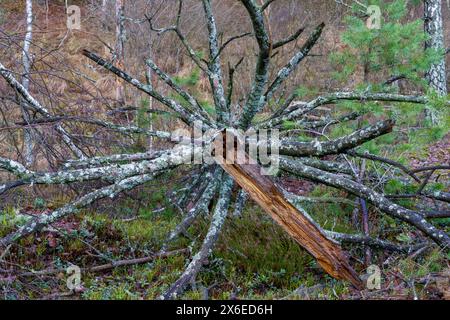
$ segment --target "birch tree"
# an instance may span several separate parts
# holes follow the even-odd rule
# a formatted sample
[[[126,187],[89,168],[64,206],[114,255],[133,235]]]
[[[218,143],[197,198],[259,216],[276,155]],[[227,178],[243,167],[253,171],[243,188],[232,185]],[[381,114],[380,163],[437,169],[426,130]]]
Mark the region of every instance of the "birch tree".
[[[312,116],[320,109],[345,102],[351,102],[363,105],[368,103],[423,106],[434,102],[428,96],[416,93],[399,94],[381,90],[374,92],[367,90],[361,91],[331,90],[304,102],[295,102],[289,98],[268,114],[267,109],[270,102],[281,101],[283,84],[297,71],[321,39],[325,24],[320,22],[303,37],[303,27],[291,35],[275,40],[270,33],[270,20],[265,18],[265,11],[277,1],[269,0],[261,4],[253,0],[239,0],[252,27],[251,35],[257,45],[254,67],[251,71],[252,83],[242,107],[233,100],[233,77],[225,78],[224,51],[230,43],[241,40],[243,35],[234,35],[221,43],[212,0],[202,0],[207,36],[207,56],[202,56],[194,49],[182,30],[183,1],[179,0],[174,25],[157,26],[151,17],[145,17],[150,32],[159,34],[172,33],[179,40],[188,56],[207,80],[214,104],[214,112],[208,112],[195,96],[181,85],[151,59],[147,59],[142,67],[142,76],[133,76],[117,60],[109,61],[88,49],[81,50],[84,61],[102,67],[132,88],[152,98],[154,102],[163,105],[189,133],[183,137],[189,144],[174,145],[172,132],[145,129],[92,118],[53,116],[16,80],[13,72],[0,63],[0,74],[42,117],[32,120],[33,124],[79,122],[102,127],[122,135],[138,133],[164,141],[168,148],[158,151],[124,154],[93,155],[79,159],[69,159],[56,170],[45,172],[32,171],[19,162],[0,156],[0,168],[16,178],[0,182],[0,194],[28,185],[60,185],[101,181],[103,186],[86,193],[59,208],[31,219],[0,240],[0,246],[7,246],[59,220],[75,214],[81,209],[101,199],[114,197],[121,193],[155,180],[163,174],[184,166],[192,169],[192,160],[211,151],[212,139],[198,143],[191,131],[212,132],[213,137],[224,135],[227,131],[276,129],[286,136],[282,139],[268,139],[264,144],[271,150],[279,150],[279,164],[282,174],[337,189],[357,199],[364,200],[376,214],[386,216],[414,230],[421,236],[406,245],[390,241],[369,233],[338,233],[324,228],[301,206],[304,200],[290,194],[281,188],[276,177],[263,176],[259,169],[265,165],[260,157],[251,164],[225,163],[219,159],[234,153],[236,142],[233,135],[231,147],[225,142],[222,152],[216,151],[213,163],[202,162],[196,165],[200,170],[189,175],[183,195],[173,203],[184,211],[180,223],[168,236],[162,251],[199,217],[208,215],[211,222],[203,242],[178,280],[160,295],[162,299],[177,298],[189,284],[193,282],[212,252],[227,219],[234,219],[229,213],[234,208],[240,208],[247,197],[260,206],[301,246],[306,249],[330,276],[350,282],[356,288],[362,288],[362,281],[349,261],[342,245],[362,246],[404,253],[410,253],[427,246],[438,246],[447,252],[450,245],[450,236],[432,221],[436,218],[450,215],[448,211],[428,209],[427,200],[443,204],[450,203],[450,193],[429,188],[431,175],[438,170],[450,170],[448,165],[417,168],[412,169],[397,161],[361,150],[363,144],[391,133],[398,126],[397,119],[388,114],[351,132],[342,133],[336,139],[326,136],[326,129],[363,117],[365,112],[354,112],[340,116],[331,113],[321,118]],[[302,43],[282,67],[271,73],[273,57],[281,47],[301,38]],[[366,166],[364,181],[355,175],[348,161],[349,157],[376,164],[377,168]],[[397,179],[409,187],[407,193],[390,193],[384,188],[390,178]],[[148,68],[170,89],[170,93],[163,92],[144,80]],[[296,129],[314,133],[314,139],[307,140],[293,133]],[[403,204],[402,199],[415,199],[414,204]],[[248,148],[249,140],[239,142]],[[239,76],[239,69],[234,68],[235,77]],[[235,200],[233,189],[240,195]],[[240,115],[235,121],[232,114]],[[254,59],[251,55],[243,59]],[[249,159],[249,152],[243,155]]]
[[[447,81],[445,57],[444,32],[444,28],[442,14],[442,0],[424,0],[424,24],[425,30],[429,37],[425,44],[425,47],[434,49],[442,53],[442,57],[439,62],[433,64],[426,74],[426,77],[429,84],[439,95],[443,96],[447,95]]]
[[[121,68],[125,67],[124,66],[125,52],[124,53],[125,39],[125,0],[115,0],[115,8],[116,30],[116,39],[115,50],[114,55],[116,60],[116,64]],[[125,90],[124,85],[120,79],[117,79],[116,88],[116,99],[119,103],[124,104],[125,102]]]
[[[33,9],[32,0],[26,0],[26,31],[23,48],[22,57],[22,61],[24,72],[22,78],[22,84],[25,90],[29,91],[31,63],[30,46],[32,41],[33,21]],[[32,165],[34,161],[33,148],[33,138],[32,129],[26,128],[24,131],[23,139],[24,141],[24,159],[26,166]],[[25,122],[30,122],[31,119],[27,104],[22,98],[22,115]]]

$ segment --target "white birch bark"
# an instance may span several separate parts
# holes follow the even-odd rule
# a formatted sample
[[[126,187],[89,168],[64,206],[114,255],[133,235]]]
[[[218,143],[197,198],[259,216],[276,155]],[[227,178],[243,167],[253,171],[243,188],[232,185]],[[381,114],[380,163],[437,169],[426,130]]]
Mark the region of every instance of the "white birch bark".
[[[124,0],[116,0],[115,4],[116,26],[116,41],[115,52],[116,64],[118,67],[123,69],[124,65],[124,46],[125,38],[124,15]],[[121,103],[125,103],[125,91],[123,83],[120,79],[117,79],[116,88],[116,100]]]
[[[28,92],[29,88],[29,84],[30,80],[29,77],[31,66],[30,51],[30,47],[32,40],[32,27],[33,19],[32,4],[32,0],[26,0],[26,31],[23,48],[22,55],[22,61],[24,72],[22,79],[22,85]],[[33,144],[32,129],[26,128],[24,131],[23,139],[24,141],[24,158],[26,166],[32,165],[34,161],[33,148]],[[22,99],[20,99],[22,108],[22,115],[25,122],[30,122],[30,116],[28,111],[26,107],[26,102]]]
[[[443,30],[442,7],[442,0],[424,0],[424,8],[425,32],[431,37],[425,44],[426,48],[431,48],[439,50],[445,50]],[[427,80],[432,88],[436,90],[439,94],[443,96],[447,94],[446,71],[445,56],[443,55],[440,62],[431,66],[426,75]]]

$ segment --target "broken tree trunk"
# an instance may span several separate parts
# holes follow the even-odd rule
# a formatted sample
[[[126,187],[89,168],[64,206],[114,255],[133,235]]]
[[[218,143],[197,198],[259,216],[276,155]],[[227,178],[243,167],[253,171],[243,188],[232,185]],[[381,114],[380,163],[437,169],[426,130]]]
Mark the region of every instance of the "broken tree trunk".
[[[262,174],[261,167],[256,164],[250,164],[249,155],[245,152],[245,161],[238,161],[236,147],[238,142],[234,141],[235,150],[227,150],[226,146],[231,144],[226,139],[227,134],[223,131],[223,160],[218,162],[226,172],[232,176],[237,184],[248,193],[251,198],[256,202],[292,237],[315,258],[326,272],[335,278],[350,281],[358,290],[363,287],[362,282],[358,275],[350,265],[344,252],[338,244],[332,241],[307,217],[293,206],[284,196],[282,192],[269,177]],[[219,146],[216,150],[220,150]]]

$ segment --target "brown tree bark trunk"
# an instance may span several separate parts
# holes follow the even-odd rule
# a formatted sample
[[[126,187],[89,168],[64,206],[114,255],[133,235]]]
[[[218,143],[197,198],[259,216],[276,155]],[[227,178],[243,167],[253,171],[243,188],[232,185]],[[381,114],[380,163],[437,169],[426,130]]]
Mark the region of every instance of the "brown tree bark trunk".
[[[272,181],[268,176],[262,175],[260,165],[250,164],[248,153],[245,156],[245,164],[239,164],[236,158],[237,152],[234,150],[227,150],[226,134],[224,132],[223,137],[224,160],[220,164],[227,173],[232,176],[235,182],[248,193],[250,197],[262,207],[281,227],[315,258],[325,271],[336,279],[340,279],[347,280],[360,290],[363,286],[362,281],[350,265],[345,254],[339,245],[326,237],[316,224],[296,208],[286,199],[281,191]],[[231,159],[234,161],[227,161],[224,159]],[[231,164],[226,162],[234,162]]]

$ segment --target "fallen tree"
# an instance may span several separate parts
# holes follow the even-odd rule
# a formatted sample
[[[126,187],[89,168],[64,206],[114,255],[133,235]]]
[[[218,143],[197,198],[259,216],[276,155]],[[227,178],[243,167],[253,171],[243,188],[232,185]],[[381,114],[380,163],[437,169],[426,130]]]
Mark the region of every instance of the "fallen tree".
[[[208,79],[215,107],[215,117],[208,114],[197,100],[151,60],[145,62],[166,85],[183,99],[184,104],[158,91],[97,54],[86,49],[81,52],[86,59],[102,67],[136,89],[150,96],[171,111],[187,130],[213,131],[213,138],[223,134],[226,129],[240,130],[282,129],[285,121],[300,121],[303,128],[321,128],[360,118],[364,115],[356,113],[324,122],[307,119],[319,107],[349,100],[362,102],[373,101],[377,102],[426,104],[431,101],[425,96],[362,92],[336,92],[320,96],[306,103],[291,103],[275,112],[267,120],[257,121],[255,116],[263,111],[319,40],[325,26],[322,22],[311,33],[299,50],[277,74],[273,80],[268,79],[273,51],[300,37],[304,28],[285,39],[275,41],[269,33],[264,11],[272,1],[260,6],[251,0],[240,0],[253,25],[253,35],[258,45],[258,51],[253,83],[238,117],[234,119],[233,88],[233,76],[226,87],[221,59],[225,46],[240,37],[233,38],[219,45],[217,28],[210,0],[202,0],[208,31],[209,57],[205,59],[199,57],[183,35],[179,22],[183,7],[180,0],[176,25],[156,29],[151,18],[147,18],[151,29],[159,34],[172,32],[179,38],[188,55]],[[201,163],[200,174],[190,177],[183,200],[173,205],[180,206],[184,213],[181,224],[168,236],[168,243],[176,238],[202,213],[211,213],[211,224],[200,249],[181,276],[161,297],[167,299],[177,297],[195,277],[212,251],[232,207],[233,191],[237,185],[240,190],[235,204],[236,211],[241,211],[248,196],[258,204],[302,246],[315,257],[326,272],[336,278],[348,280],[357,288],[362,288],[362,282],[348,261],[345,253],[336,241],[404,252],[430,245],[425,241],[405,246],[365,235],[348,235],[324,231],[306,212],[292,205],[273,177],[263,176],[257,164],[246,165],[218,163]],[[132,154],[88,155],[65,129],[64,124],[70,122],[84,122],[122,134],[141,133],[173,144],[171,132],[148,130],[101,120],[52,114],[15,79],[13,72],[0,63],[0,74],[6,81],[41,117],[23,126],[37,126],[51,123],[77,159],[69,159],[58,171],[34,172],[13,159],[0,158],[0,168],[15,177],[15,180],[0,182],[0,195],[20,186],[81,183],[100,180],[107,184],[51,212],[38,216],[0,240],[0,246],[5,247],[61,219],[73,214],[102,198],[113,198],[120,193],[140,186],[175,168],[191,163],[191,159],[204,154],[214,143],[214,139],[198,144],[194,137],[187,137],[189,144],[156,152],[151,151]],[[391,160],[359,152],[357,148],[367,142],[389,133],[395,128],[395,121],[386,118],[334,140],[298,141],[290,137],[268,142],[266,147],[279,149],[279,165],[283,173],[343,190],[369,203],[376,210],[407,224],[447,251],[450,245],[450,236],[435,226],[430,220],[434,215],[421,209],[407,208],[395,202],[394,195],[384,194],[378,187],[381,181],[359,181],[357,172],[346,157],[362,157],[393,169],[390,174],[420,187],[420,192],[407,196],[420,199],[426,196],[442,203],[449,202],[448,193],[426,190],[430,175],[420,176],[420,169],[412,170]],[[182,207],[186,198],[196,203],[188,210]],[[262,160],[252,159],[246,153],[247,162]],[[335,160],[323,159],[324,156],[334,156]],[[225,154],[235,148],[225,147]],[[424,172],[439,170],[423,168]],[[191,190],[199,190],[198,195]]]

